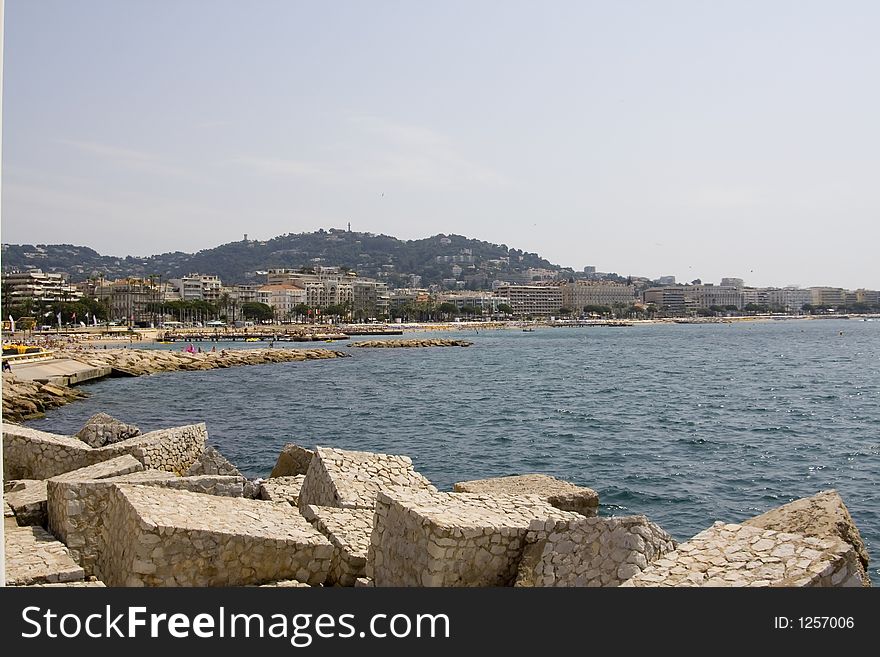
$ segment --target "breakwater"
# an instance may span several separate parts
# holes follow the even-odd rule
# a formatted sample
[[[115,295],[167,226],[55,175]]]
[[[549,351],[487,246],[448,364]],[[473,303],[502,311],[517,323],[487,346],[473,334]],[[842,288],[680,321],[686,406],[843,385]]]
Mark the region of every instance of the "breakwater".
[[[4,420],[16,422],[43,417],[46,410],[60,406],[85,397],[84,393],[68,386],[16,379],[15,374],[3,373],[2,414]]]
[[[466,347],[470,346],[474,343],[468,340],[446,339],[408,339],[406,340],[380,340],[364,341],[353,343],[350,346],[361,348],[412,348],[435,347]]]
[[[440,492],[405,456],[317,447],[312,451],[288,444],[275,466],[281,477],[248,481],[208,443],[205,424],[187,425],[126,437],[134,428],[106,415],[92,418],[111,442],[96,449],[79,439],[12,425],[3,428],[5,501],[16,526],[9,526],[8,585],[37,585],[56,582],[84,585],[86,576],[108,586],[213,586],[266,585],[499,587],[648,586],[768,586],[811,587],[870,586],[863,541],[841,497],[831,489],[738,524],[718,522],[682,544],[645,515],[597,517],[598,492],[547,476],[506,477],[456,483],[456,492]]]
[[[348,353],[325,349],[254,349],[209,351],[200,353],[176,352],[155,350],[117,349],[71,350],[65,352],[65,358],[57,361],[74,361],[85,364],[116,377],[124,376],[131,377],[167,372],[184,371],[200,371],[249,365],[296,362],[350,357]],[[25,380],[12,373],[3,373],[2,413],[4,420],[16,422],[44,417],[45,411],[87,397],[85,393],[63,383]]]
[[[274,349],[220,350],[200,352],[118,349],[113,350],[96,350],[72,353],[71,357],[81,362],[97,367],[111,367],[111,376],[137,376],[176,371],[194,371],[273,363],[301,362],[308,360],[344,358],[349,356],[344,352],[325,349]]]

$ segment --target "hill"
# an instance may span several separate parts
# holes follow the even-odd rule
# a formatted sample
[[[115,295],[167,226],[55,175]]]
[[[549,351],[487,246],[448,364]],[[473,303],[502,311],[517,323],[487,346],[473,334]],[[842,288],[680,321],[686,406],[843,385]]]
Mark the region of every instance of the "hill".
[[[531,280],[527,270],[533,268],[560,271],[559,267],[536,254],[458,235],[439,235],[417,240],[402,240],[389,236],[332,229],[308,233],[282,235],[266,241],[242,240],[192,254],[177,252],[141,257],[104,256],[89,247],[66,244],[56,245],[4,244],[2,248],[3,271],[30,268],[67,272],[74,283],[101,274],[109,278],[160,276],[165,279],[196,273],[218,275],[225,284],[257,282],[261,280],[259,273],[271,268],[297,269],[316,265],[345,267],[363,276],[384,280],[392,287],[426,286],[456,279],[468,289],[485,289],[496,279],[524,282]]]

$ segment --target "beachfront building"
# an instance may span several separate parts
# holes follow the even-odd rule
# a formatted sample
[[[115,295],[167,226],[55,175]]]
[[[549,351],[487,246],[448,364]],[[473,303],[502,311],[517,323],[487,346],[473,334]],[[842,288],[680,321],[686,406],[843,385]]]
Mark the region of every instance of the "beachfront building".
[[[42,272],[39,268],[21,272],[13,272],[3,275],[4,300],[8,292],[8,300],[12,303],[19,303],[28,300],[35,302],[52,303],[58,301],[78,301],[84,294],[74,285],[67,284],[66,274]]]
[[[631,305],[636,301],[634,285],[607,281],[587,281],[581,280],[563,284],[561,288],[562,296],[562,306],[572,309],[576,314],[580,314],[585,306],[598,305],[612,307],[617,304]]]
[[[351,282],[352,296],[351,308],[353,320],[361,320],[387,317],[390,309],[390,295],[387,285],[381,282],[367,279],[357,279]]]
[[[662,312],[673,315],[684,314],[685,310],[685,296],[683,286],[669,286],[661,287],[649,288],[642,293],[642,300],[645,305],[652,305]]]
[[[222,283],[217,275],[203,275],[195,273],[179,278],[169,280],[183,301],[194,301],[201,300],[216,303],[222,294]]]
[[[109,309],[109,319],[128,325],[140,322],[152,322],[157,320],[159,307],[163,301],[168,301],[167,295],[163,298],[163,287],[155,279],[131,277],[112,281],[102,280],[95,286],[95,298],[106,303]]]
[[[767,290],[767,302],[771,309],[787,312],[798,312],[802,310],[803,306],[811,303],[811,290],[794,287],[784,287],[786,288],[776,289],[772,288]]]
[[[562,305],[562,292],[560,284],[549,284],[521,285],[500,285],[495,290],[496,296],[507,300],[506,302],[511,306],[514,316],[534,316],[545,317],[558,315]]]
[[[460,310],[470,311],[470,309],[478,310],[480,315],[487,317],[494,315],[499,314],[498,306],[502,304],[509,304],[509,298],[484,291],[468,292],[465,291],[457,293],[454,292],[439,294],[436,300],[437,305],[445,303],[450,303],[456,306]]]
[[[769,288],[762,288],[746,287],[742,289],[742,307],[744,308],[749,305],[765,306],[769,308],[770,304],[769,299]]]
[[[710,308],[714,307],[727,308],[733,307],[740,310],[744,304],[742,290],[735,286],[716,285],[708,283],[702,284],[681,286],[682,292],[686,300],[695,308]]]
[[[846,305],[846,292],[843,288],[827,287],[811,287],[809,290],[811,294],[811,299],[810,303],[814,306],[824,308],[835,308]]]
[[[406,308],[422,306],[426,307],[433,302],[432,296],[428,290],[423,288],[397,288],[389,292],[389,314],[399,316]]]
[[[861,303],[876,307],[880,307],[880,291],[864,289],[859,289],[855,291],[857,303]]]
[[[297,314],[295,308],[307,303],[307,296],[305,288],[291,284],[273,284],[259,287],[256,291],[256,301],[272,307],[276,319],[290,319]]]
[[[378,318],[387,316],[390,308],[390,299],[387,284],[375,280],[358,277],[356,272],[345,270],[337,267],[318,266],[300,270],[284,269],[272,269],[267,272],[267,285],[293,285],[303,288],[306,294],[305,304],[311,309],[323,309],[329,306],[340,306],[349,310],[354,319]]]

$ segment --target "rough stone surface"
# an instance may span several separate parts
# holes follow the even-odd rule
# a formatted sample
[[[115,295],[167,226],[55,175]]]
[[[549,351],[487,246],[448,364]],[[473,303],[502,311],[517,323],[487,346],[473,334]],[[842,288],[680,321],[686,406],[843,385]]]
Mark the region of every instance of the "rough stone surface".
[[[346,509],[306,505],[302,511],[305,518],[329,540],[334,547],[334,551],[327,580],[327,585],[354,586],[356,579],[364,575],[373,524],[373,509]]]
[[[436,492],[436,488],[423,476],[415,470],[410,457],[329,448],[317,447],[300,494],[299,503],[301,508],[308,504],[346,508],[375,508],[377,492],[396,487],[403,487]]]
[[[78,581],[58,583],[44,583],[27,585],[28,587],[57,588],[79,587],[90,588],[95,587],[100,588],[107,587],[103,582],[94,579],[87,581]]]
[[[534,522],[527,536],[527,545],[518,572],[516,586],[537,587],[611,587],[619,585],[662,555],[675,549],[675,542],[669,534],[643,516],[582,518],[572,521],[558,521],[551,527],[540,521]]]
[[[313,451],[302,447],[292,443],[288,443],[283,447],[273,468],[269,477],[272,478],[305,475],[314,455]]]
[[[454,492],[477,493],[500,493],[517,495],[528,494],[539,495],[553,506],[562,510],[575,512],[588,517],[597,516],[599,501],[599,494],[592,489],[583,487],[543,474],[527,474],[523,475],[493,478],[454,483]]]
[[[107,507],[106,538],[96,565],[96,574],[110,586],[232,586],[258,584],[293,579],[310,584],[319,584],[326,580],[333,551],[329,542],[291,507],[240,498],[219,497],[147,486],[117,484],[110,493]]]
[[[207,445],[204,450],[187,470],[183,476],[216,475],[241,477],[242,473],[215,448],[213,446]]]
[[[70,353],[70,357],[94,367],[110,367],[118,373],[131,376],[138,376],[171,371],[194,371],[248,365],[293,362],[301,362],[306,360],[343,358],[349,355],[343,352],[324,349],[273,349],[225,349],[215,352],[208,351],[192,354],[181,351],[164,351],[148,349],[119,349],[97,350]]]
[[[18,525],[46,525],[46,502],[47,496],[45,480],[17,480],[13,489],[4,494],[4,500],[8,505],[13,513]]]
[[[817,538],[734,524],[725,524],[719,522],[657,560],[620,586],[681,587],[710,586],[735,587],[814,587],[862,586],[861,569],[856,551],[851,545],[836,537]]]
[[[742,522],[743,525],[822,538],[835,536],[852,545],[858,555],[864,571],[865,584],[870,584],[868,573],[869,556],[859,531],[840,495],[834,490],[826,490],[807,498],[799,499]]]
[[[19,525],[47,525],[47,480],[18,480],[17,490],[12,490],[3,497],[12,509]],[[55,478],[62,480],[82,480],[101,479],[126,474],[143,470],[141,463],[130,455],[125,455],[63,474]]]
[[[412,348],[435,347],[466,347],[470,346],[474,343],[468,340],[452,339],[397,339],[391,340],[385,339],[383,340],[376,340],[355,342],[349,345],[350,347],[365,348]]]
[[[178,474],[185,472],[204,450],[208,432],[204,423],[158,430],[99,448],[92,448],[76,438],[48,433],[16,425],[3,425],[4,479],[45,479],[129,453],[139,460],[145,468],[164,470]]]
[[[97,480],[86,480],[61,477],[50,480],[48,484],[48,521],[50,530],[69,547],[73,558],[84,568],[87,575],[95,575],[95,565],[106,540],[107,507],[110,493],[116,484],[123,483],[161,487],[225,497],[241,497],[244,485],[248,481],[242,477],[228,477],[220,476],[178,477],[163,471],[147,470],[126,475]]]
[[[134,425],[129,425],[103,412],[93,415],[75,436],[90,446],[96,448],[124,440],[140,435],[140,429]]]
[[[308,588],[312,585],[296,580],[282,580],[258,585],[263,588]]]
[[[561,511],[535,495],[516,496],[499,494],[440,493],[402,488],[378,493],[365,576],[374,580],[376,586],[505,586],[513,584],[530,525],[537,520],[554,525],[559,519],[572,521],[582,517],[573,513]]]
[[[42,528],[34,526],[22,527],[7,527],[5,529],[6,584],[12,586],[24,586],[28,585],[80,581],[84,579],[84,570],[74,562],[66,547]]]
[[[44,416],[44,411],[66,404],[87,396],[83,392],[72,387],[19,379],[11,373],[2,373],[2,417],[4,422],[18,422]]]
[[[294,506],[298,506],[302,487],[305,480],[305,475],[297,475],[295,476],[288,476],[274,477],[264,481],[260,482],[259,491],[259,498],[263,500],[278,502],[286,502]]]

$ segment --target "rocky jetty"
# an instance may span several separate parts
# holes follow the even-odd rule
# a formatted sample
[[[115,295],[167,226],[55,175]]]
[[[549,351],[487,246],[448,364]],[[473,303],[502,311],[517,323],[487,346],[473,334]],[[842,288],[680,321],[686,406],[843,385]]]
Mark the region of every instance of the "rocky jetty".
[[[86,397],[87,395],[68,386],[19,380],[12,374],[6,372],[3,376],[2,401],[2,416],[5,421],[18,422],[42,417],[47,409],[64,405],[72,401]]]
[[[351,347],[366,348],[408,348],[431,347],[467,347],[473,345],[472,341],[456,339],[408,339],[404,340],[374,340],[357,342],[347,345]]]
[[[252,349],[209,351],[201,353],[190,353],[182,351],[141,350],[131,349],[97,350],[72,353],[72,358],[95,367],[110,367],[114,376],[139,376],[162,372],[206,370],[239,366],[275,363],[298,362],[309,360],[349,357],[345,352],[323,349],[270,349]]]
[[[128,586],[492,586],[569,587],[763,586],[812,587],[869,586],[863,543],[842,500],[833,490],[791,503],[740,524],[717,523],[682,544],[644,516],[594,516],[598,493],[548,476],[528,475],[459,483],[455,488],[474,492],[439,492],[404,456],[318,447],[313,452],[288,444],[278,471],[307,471],[250,482],[208,444],[205,424],[156,430],[101,447],[90,447],[80,440],[12,425],[4,426],[4,458],[7,583],[15,585],[58,584]]]

